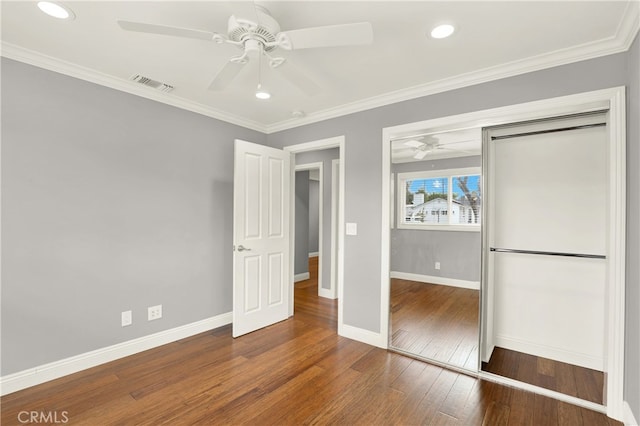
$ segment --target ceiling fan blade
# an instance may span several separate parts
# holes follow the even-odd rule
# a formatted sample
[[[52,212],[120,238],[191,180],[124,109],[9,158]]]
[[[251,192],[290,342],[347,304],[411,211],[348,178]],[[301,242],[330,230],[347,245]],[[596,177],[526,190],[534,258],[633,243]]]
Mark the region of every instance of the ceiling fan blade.
[[[465,143],[475,142],[479,142],[479,140],[477,139],[470,139],[468,140],[461,140],[450,142],[442,143],[438,143],[439,146],[445,146],[458,144]]]
[[[410,140],[408,140],[403,143],[406,146],[416,148],[420,148],[426,145],[424,142],[419,141],[412,139]]]
[[[428,153],[428,151],[424,150],[419,150],[414,154],[413,158],[416,159],[421,160],[425,158]]]
[[[285,78],[302,91],[309,96],[314,96],[321,92],[322,88],[316,83],[308,77],[298,68],[287,59],[284,63],[276,68]]]
[[[191,29],[144,23],[119,20],[116,22],[123,30],[138,32],[165,35],[212,41],[216,35],[216,33]]]
[[[447,148],[443,146],[438,146],[434,148],[436,149],[435,150],[441,151],[445,151],[453,153],[460,153],[472,155],[481,155],[480,151],[475,152],[466,150],[451,148]]]
[[[481,155],[481,153],[479,151],[475,152],[466,150],[456,149],[446,149],[444,150],[452,152],[463,153],[473,155]]]
[[[277,36],[281,39],[282,47],[288,49],[299,49],[323,47],[372,44],[373,40],[373,32],[372,25],[368,22],[357,23],[317,27],[307,28],[282,32]]]
[[[217,91],[225,89],[236,77],[244,65],[243,63],[240,63],[228,61],[222,69],[218,73],[209,86],[208,89],[213,91]]]

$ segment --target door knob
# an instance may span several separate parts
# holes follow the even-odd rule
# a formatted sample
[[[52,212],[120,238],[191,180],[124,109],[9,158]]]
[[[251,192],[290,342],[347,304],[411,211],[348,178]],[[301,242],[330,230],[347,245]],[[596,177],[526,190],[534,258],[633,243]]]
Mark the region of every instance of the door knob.
[[[241,252],[244,251],[251,251],[251,249],[247,248],[246,249],[243,245],[239,245],[237,248],[237,251]]]

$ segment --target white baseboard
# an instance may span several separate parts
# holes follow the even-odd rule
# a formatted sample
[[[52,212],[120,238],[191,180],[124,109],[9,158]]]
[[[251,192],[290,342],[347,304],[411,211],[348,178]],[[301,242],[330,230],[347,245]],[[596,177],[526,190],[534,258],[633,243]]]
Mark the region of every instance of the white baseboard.
[[[147,350],[232,323],[232,312],[230,312],[189,324],[177,327],[110,346],[64,359],[0,377],[0,395],[5,395],[93,367]]]
[[[489,346],[486,351],[483,355],[482,362],[488,363],[490,360],[494,350],[495,350],[495,345],[489,345]]]
[[[639,422],[636,419],[627,401],[624,401],[623,405],[624,413],[624,419],[623,419],[625,426],[639,426]]]
[[[338,334],[342,336],[347,338],[365,343],[374,346],[386,349],[388,348],[388,342],[384,341],[381,334],[377,333],[367,330],[345,324],[341,324],[338,330]]]
[[[304,272],[306,273],[295,274],[294,277],[294,282],[297,282],[307,280],[310,278],[310,273],[308,272]]]
[[[318,295],[321,297],[331,299],[336,299],[337,297],[331,289],[328,289],[320,287],[318,291]]]
[[[319,252],[310,252],[308,255],[309,258],[316,257],[320,256],[319,255]]]
[[[559,361],[600,371],[604,371],[604,359],[589,355],[571,351],[565,349],[544,345],[534,342],[527,341],[511,336],[495,335],[494,342],[496,346],[516,351]]]
[[[463,288],[476,290],[480,289],[480,281],[471,281],[449,278],[410,273],[395,271],[390,271],[390,278],[394,278],[407,280],[428,283]]]

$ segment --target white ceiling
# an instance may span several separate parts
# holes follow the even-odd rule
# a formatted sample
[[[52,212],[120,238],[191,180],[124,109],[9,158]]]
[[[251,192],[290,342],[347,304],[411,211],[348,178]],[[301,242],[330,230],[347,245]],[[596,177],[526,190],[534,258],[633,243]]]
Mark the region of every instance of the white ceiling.
[[[76,14],[75,20],[63,21],[46,16],[30,1],[2,1],[2,55],[194,111],[268,133],[290,127],[419,96],[543,68],[627,50],[638,30],[639,2],[633,1],[499,1],[495,2],[375,1],[259,1],[279,23],[282,31],[308,27],[367,21],[373,25],[374,41],[373,45],[278,51],[323,88],[317,96],[307,96],[282,77],[278,71],[263,66],[262,81],[274,95],[269,101],[258,101],[254,96],[257,79],[257,63],[249,63],[225,91],[214,92],[207,89],[212,79],[229,58],[240,53],[237,47],[206,41],[124,31],[115,23],[119,19],[226,33],[227,19],[240,7],[232,2],[102,1],[65,2]],[[173,85],[176,89],[167,94],[127,81],[135,73]],[[452,22],[458,30],[448,39],[436,40],[426,36],[432,27],[441,22]],[[304,110],[306,117],[292,118],[292,111]]]
[[[472,128],[440,133],[418,133],[398,139],[393,140],[391,144],[391,157],[392,163],[402,163],[420,161],[428,161],[449,158],[481,155],[482,136],[481,132],[481,128]],[[424,157],[416,159],[415,155],[422,150],[426,151]],[[415,141],[424,145],[416,147]]]

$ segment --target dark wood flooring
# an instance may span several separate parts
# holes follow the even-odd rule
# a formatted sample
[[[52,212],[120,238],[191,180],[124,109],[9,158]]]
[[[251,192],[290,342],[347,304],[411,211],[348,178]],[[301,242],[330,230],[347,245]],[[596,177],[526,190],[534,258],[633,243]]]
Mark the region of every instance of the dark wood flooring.
[[[602,372],[557,361],[501,348],[496,346],[488,363],[482,363],[482,370],[573,396],[603,405],[604,376]]]
[[[478,354],[479,336],[479,291],[475,290],[397,279],[392,279],[390,299],[391,309],[391,346],[424,357],[475,371],[479,368]]]
[[[318,298],[314,279],[297,283],[295,291],[296,313],[293,318],[236,339],[232,339],[230,326],[222,327],[2,397],[2,426],[20,425],[19,411],[57,412],[60,420],[63,410],[70,425],[303,425],[419,425],[620,425],[602,414],[523,391],[480,380],[336,335],[336,301]]]

